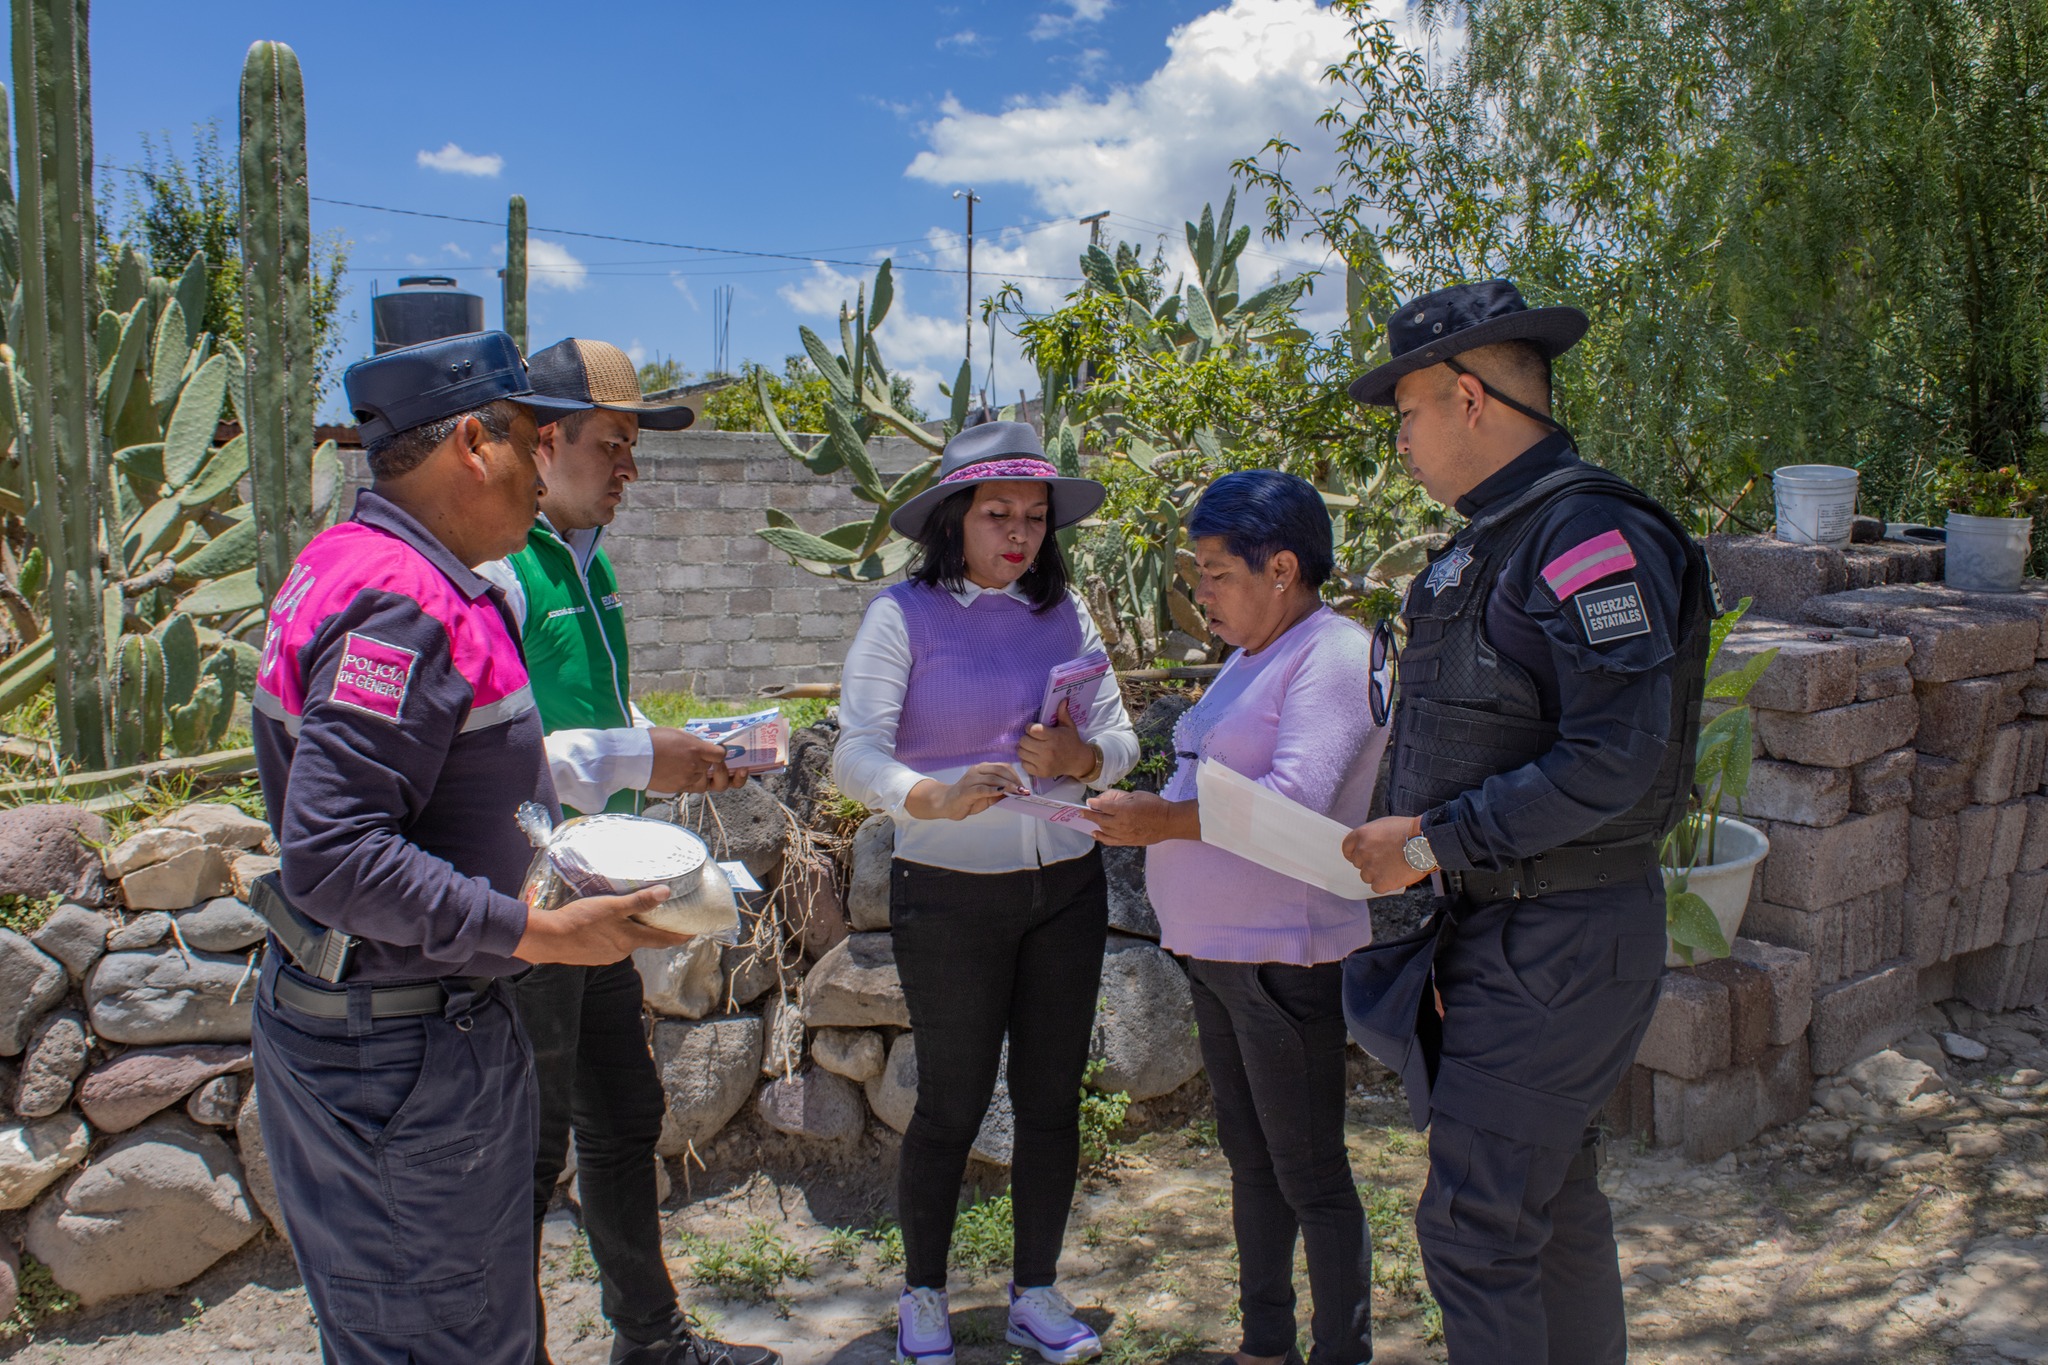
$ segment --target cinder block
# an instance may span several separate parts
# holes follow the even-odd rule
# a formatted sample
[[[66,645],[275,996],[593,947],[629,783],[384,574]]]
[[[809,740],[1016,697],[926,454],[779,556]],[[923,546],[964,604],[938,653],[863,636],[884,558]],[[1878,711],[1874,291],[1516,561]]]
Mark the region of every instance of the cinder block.
[[[2002,941],[2010,893],[2010,879],[2006,877],[1994,877],[1987,880],[1980,889],[1970,948],[1981,949]]]
[[[1920,684],[1915,690],[1920,718],[1914,744],[1921,753],[1973,761],[1981,750],[1986,733],[1993,727],[2005,689],[1994,678],[1967,678],[1958,681]]]
[[[2038,794],[2030,794],[2020,800],[2027,812],[2028,818],[2017,870],[2034,871],[2048,866],[2048,798]]]
[[[1830,828],[1818,829],[1766,821],[1772,852],[1762,865],[1763,898],[1793,908],[1816,909],[1903,882],[1907,872],[1907,810],[1898,809],[1871,815],[1853,816]]]
[[[1689,1080],[1660,1072],[1655,1079],[1655,1105],[1658,1145],[1680,1145],[1689,1161],[1713,1161],[1756,1135],[1763,1127],[1762,1091],[1758,1068],[1753,1064],[1725,1068],[1700,1078]]]
[[[1886,669],[1906,667],[1914,649],[1911,640],[1902,635],[1880,634],[1873,637],[1851,637],[1848,641],[1856,652],[1859,677]]]
[[[1815,911],[1800,910],[1753,898],[1742,922],[1742,931],[1757,941],[1801,952],[1808,956],[1815,983],[1824,984],[1837,980],[1846,974],[1843,964],[1843,919],[1839,905]]]
[[[1999,609],[1989,595],[1956,593],[1933,585],[1915,584],[1839,593],[1807,602],[1803,610],[1808,619],[1826,625],[1861,625],[1910,638],[1914,651],[1907,665],[1918,682],[1939,682],[2004,673],[2030,666],[2043,641],[2040,623],[2031,616],[2016,616]]]
[[[1663,1073],[1690,1078],[1727,1066],[1730,1058],[1731,1028],[1728,992],[1720,983],[1699,976],[1696,969],[1680,969],[1667,973],[1654,1016],[1636,1055],[1637,1064]]]
[[[1722,600],[1731,605],[1745,597],[1753,599],[1752,616],[1795,622],[1805,601],[1819,594],[1839,594],[1848,585],[1844,554],[1828,547],[1789,544],[1771,537],[1710,535],[1705,544]]]
[[[2012,799],[2018,792],[2017,784],[2022,768],[2022,750],[2026,735],[2025,727],[2018,723],[2004,724],[1989,732],[1980,755],[1972,787],[1972,798],[1976,803],[1996,805]]]
[[[1813,827],[1823,827],[1839,823],[1851,810],[1853,770],[1814,767],[1765,759],[1752,763],[1749,787],[1740,810],[1746,818],[1779,821]]]
[[[1956,882],[1959,886],[1975,885],[1989,876],[1999,823],[1999,808],[1992,806],[1972,805],[1957,813],[1958,847]]]
[[[1930,818],[1954,814],[1969,805],[1974,769],[1972,762],[1943,758],[1922,752],[1917,757],[1913,780],[1913,796],[1909,806],[1914,815]]]
[[[2010,945],[2032,941],[2040,936],[2044,909],[2048,909],[2048,870],[2018,872],[2010,879],[2004,926],[2000,941]]]
[[[1757,709],[1754,713],[1756,732],[1767,753],[1781,760],[1835,768],[1847,768],[1912,741],[1918,720],[1917,700],[1911,695],[1901,695],[1804,714]]]
[[[1908,872],[1905,885],[1908,892],[1926,894],[1950,890],[1957,884],[1959,837],[1957,816],[1950,815],[1932,819],[1911,817],[1908,824]]]
[[[1999,945],[1957,957],[1955,964],[1955,995],[1978,1010],[1995,1011],[2013,1008],[2026,986],[2028,972],[2034,952],[2034,944]]]
[[[1755,1061],[1770,1044],[1772,1017],[1772,992],[1764,970],[1732,956],[1700,963],[1694,970],[1701,977],[1721,985],[1727,991],[1729,1008],[1730,1064],[1739,1065]]]
[[[1732,945],[1732,957],[1757,969],[1763,974],[1770,997],[1770,1023],[1766,1040],[1772,1046],[1782,1046],[1803,1037],[1810,1020],[1814,985],[1812,958],[1805,952],[1739,936]]]
[[[1819,1075],[1838,1071],[1858,1058],[1883,1047],[1910,1030],[1912,1017],[1918,1006],[1917,971],[1909,962],[1899,961],[1817,990],[1809,1033],[1812,1066]]]
[[[1629,1068],[1595,1121],[1612,1137],[1654,1141],[1654,1115],[1655,1073],[1639,1064]]]
[[[1858,674],[1856,697],[1857,701],[1871,701],[1912,691],[1912,677],[1910,671],[1902,665],[1891,667],[1879,668]]]
[[[2021,723],[2023,727],[2023,739],[2015,786],[2016,794],[2025,795],[2039,790],[2048,774],[2048,720],[2025,719]]]
[[[1946,926],[1945,938],[1940,955],[1943,959],[1971,950],[1975,942],[1978,908],[1983,896],[1983,882],[1956,889],[1954,911]]]
[[[2011,875],[2017,868],[2022,853],[2028,817],[2027,809],[2023,801],[2011,801],[1998,807],[1989,862],[1988,875],[2000,878]]]
[[[1785,1045],[1773,1048],[1757,1064],[1761,1116],[1764,1127],[1773,1127],[1796,1121],[1805,1115],[1811,1100],[1814,1076],[1810,1063],[1807,1040],[1802,1036]]]
[[[1714,663],[1715,674],[1737,670],[1765,651],[1777,649],[1777,655],[1756,682],[1747,698],[1752,706],[1783,712],[1808,713],[1849,705],[1857,700],[1858,664],[1855,649],[1846,643],[1811,641],[1805,629],[1759,621],[1730,633]]]
[[[1851,769],[1852,779],[1850,808],[1858,814],[1872,814],[1907,806],[1913,795],[1913,776],[1917,763],[1917,755],[1912,748],[1899,748],[1880,755]]]
[[[1960,894],[1956,888],[1950,887],[1942,890],[1907,894],[1903,901],[1903,935],[1902,954],[1922,970],[1949,956],[1953,930]]]
[[[2022,713],[2029,716],[2048,716],[2048,687],[2035,682],[2024,689],[2022,696]]]

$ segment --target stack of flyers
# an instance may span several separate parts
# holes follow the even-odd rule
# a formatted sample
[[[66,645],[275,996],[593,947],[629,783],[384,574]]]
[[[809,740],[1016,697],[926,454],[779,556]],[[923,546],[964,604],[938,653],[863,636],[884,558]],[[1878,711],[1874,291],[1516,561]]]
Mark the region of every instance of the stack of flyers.
[[[789,729],[787,720],[778,709],[770,709],[742,716],[689,719],[683,728],[692,734],[721,743],[725,748],[727,769],[736,775],[753,775],[780,770],[788,765]]]
[[[1049,672],[1038,720],[1048,726],[1056,723],[1061,705],[1065,704],[1074,724],[1084,730],[1101,688],[1111,677],[1111,662],[1104,651],[1097,650],[1054,666]],[[1043,779],[1032,779],[1034,791],[1041,788]]]
[[[1053,823],[1071,826],[1092,835],[1100,828],[1092,818],[1093,813],[1087,806],[1027,793],[1006,796],[995,804],[1021,814]]]

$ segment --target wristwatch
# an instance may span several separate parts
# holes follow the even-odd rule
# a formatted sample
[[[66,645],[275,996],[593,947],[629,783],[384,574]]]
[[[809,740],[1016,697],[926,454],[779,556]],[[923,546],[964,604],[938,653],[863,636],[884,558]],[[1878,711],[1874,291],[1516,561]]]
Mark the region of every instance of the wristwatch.
[[[1427,836],[1422,834],[1418,834],[1406,840],[1402,847],[1404,859],[1411,868],[1420,872],[1430,872],[1438,869],[1438,861]]]

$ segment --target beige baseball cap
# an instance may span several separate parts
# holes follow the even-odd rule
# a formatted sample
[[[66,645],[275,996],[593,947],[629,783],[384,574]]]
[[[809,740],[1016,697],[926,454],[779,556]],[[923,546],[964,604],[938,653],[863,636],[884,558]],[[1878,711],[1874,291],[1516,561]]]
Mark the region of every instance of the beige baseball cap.
[[[535,394],[581,401],[596,407],[635,414],[642,429],[679,431],[692,425],[696,414],[688,404],[678,401],[655,403],[642,398],[637,369],[623,350],[609,343],[572,337],[561,341],[529,357],[526,371]]]

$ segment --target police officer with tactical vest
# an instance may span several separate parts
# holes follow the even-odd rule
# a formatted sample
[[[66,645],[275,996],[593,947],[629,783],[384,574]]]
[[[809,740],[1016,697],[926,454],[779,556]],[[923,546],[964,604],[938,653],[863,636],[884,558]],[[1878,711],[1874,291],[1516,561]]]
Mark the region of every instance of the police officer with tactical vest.
[[[723,746],[676,728],[653,726],[630,700],[627,633],[618,580],[600,540],[639,471],[633,454],[641,429],[681,430],[695,419],[686,403],[643,399],[635,367],[623,350],[604,342],[570,337],[533,355],[527,364],[535,392],[577,406],[539,431],[534,460],[546,487],[524,546],[477,571],[500,588],[516,623],[543,730],[549,771],[566,815],[639,812],[643,793],[724,791],[740,781],[725,768]],[[623,955],[611,963],[536,965],[515,987],[519,1011],[533,1044],[539,1104],[539,1153],[532,1171],[535,1246],[575,1134],[581,1219],[599,1272],[602,1310],[616,1331],[609,1358],[616,1365],[776,1365],[776,1352],[702,1336],[682,1312],[661,1248],[655,1151],[667,1107],[643,1018],[643,983],[633,960]],[[547,1365],[544,1309],[535,1365]]]
[[[1499,280],[1444,289],[1406,303],[1389,323],[1390,360],[1351,384],[1356,401],[1398,409],[1400,452],[1425,491],[1469,520],[1414,580],[1406,600],[1388,815],[1351,831],[1343,851],[1378,892],[1440,877],[1439,916],[1418,936],[1365,949],[1346,964],[1346,1008],[1356,1037],[1405,1076],[1419,1121],[1429,1122],[1430,1173],[1417,1214],[1418,1239],[1453,1365],[1600,1365],[1627,1357],[1622,1294],[1609,1207],[1597,1184],[1601,1138],[1593,1120],[1631,1063],[1655,1006],[1666,948],[1659,845],[1681,814],[1690,785],[1713,592],[1700,548],[1659,504],[1620,478],[1581,461],[1570,434],[1551,414],[1550,363],[1584,335],[1587,317],[1572,307],[1529,308],[1511,283]]]

